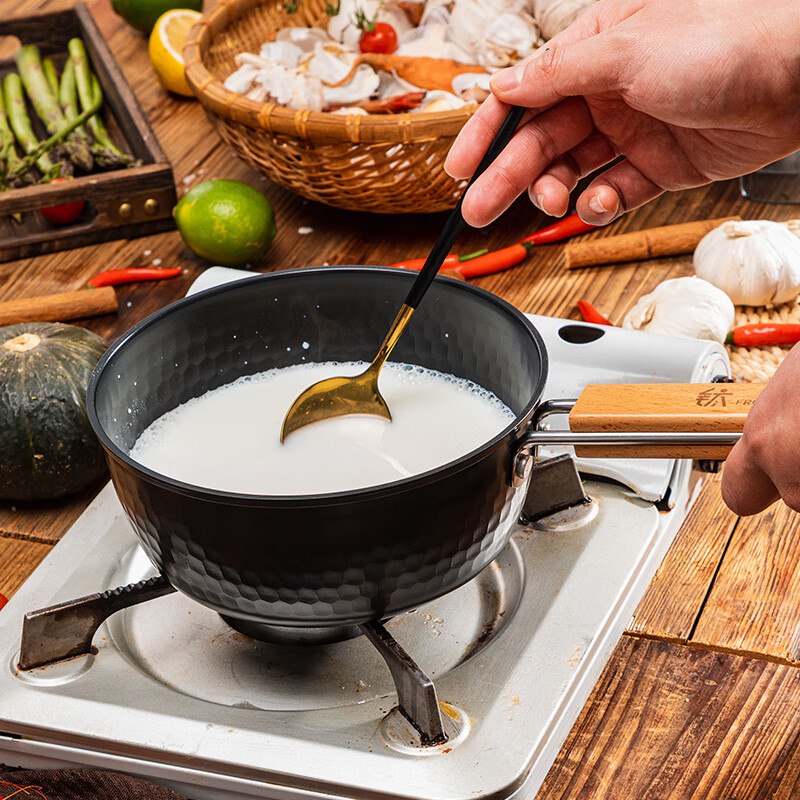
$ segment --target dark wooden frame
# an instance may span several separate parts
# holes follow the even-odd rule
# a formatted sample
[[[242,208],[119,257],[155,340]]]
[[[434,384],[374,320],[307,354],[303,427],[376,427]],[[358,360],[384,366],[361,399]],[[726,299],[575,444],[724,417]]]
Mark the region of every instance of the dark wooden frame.
[[[172,169],[131,89],[86,6],[78,2],[73,9],[0,21],[0,36],[14,35],[26,44],[37,44],[43,56],[66,57],[68,39],[77,36],[82,38],[104,94],[104,111],[113,117],[115,130],[125,141],[116,143],[141,161],[141,166],[81,176],[67,182],[32,186],[0,192],[0,262],[111,240],[147,235],[174,228],[172,210],[177,199]],[[74,200],[86,200],[90,206],[74,224],[58,227],[49,225],[40,216],[24,213]],[[12,221],[11,214],[23,214],[21,222]],[[10,63],[0,61],[0,71],[5,72]]]

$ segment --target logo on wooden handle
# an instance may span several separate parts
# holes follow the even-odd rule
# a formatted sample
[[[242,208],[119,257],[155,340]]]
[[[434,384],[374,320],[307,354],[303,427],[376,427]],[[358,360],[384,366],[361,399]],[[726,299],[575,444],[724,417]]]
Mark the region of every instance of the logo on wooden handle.
[[[696,397],[696,405],[702,407],[726,407],[730,405],[753,405],[754,398],[736,397],[734,392],[729,388],[721,385],[700,391]]]

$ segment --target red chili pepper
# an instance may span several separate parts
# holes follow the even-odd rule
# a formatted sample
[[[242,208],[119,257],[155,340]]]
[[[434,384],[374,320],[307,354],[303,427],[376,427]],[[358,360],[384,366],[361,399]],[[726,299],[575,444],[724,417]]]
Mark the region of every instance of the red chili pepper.
[[[576,303],[584,321],[595,324],[611,326],[612,324],[608,319],[601,314],[588,302],[581,300]]]
[[[402,268],[411,270],[420,271],[426,262],[426,258],[416,258],[403,261],[388,265],[389,267],[398,268]],[[441,269],[451,269],[458,265],[460,257],[456,254],[449,254],[444,260]]]
[[[2,609],[4,605],[5,606],[8,601],[8,600],[1,592],[0,594],[0,609]]]
[[[148,267],[144,268],[132,268],[107,270],[99,273],[89,280],[87,285],[92,288],[97,288],[139,281],[165,279],[178,276],[183,272],[182,268],[163,268]]]
[[[518,244],[493,252],[479,251],[479,255],[459,256],[452,254],[448,255],[443,264],[441,269],[453,269],[465,278],[476,277],[504,270],[524,260],[531,246],[559,241],[583,233],[594,230],[598,227],[584,222],[576,213],[565,218],[522,239]],[[389,266],[416,270],[420,270],[426,261],[422,258],[403,261]],[[466,265],[467,260],[472,263]]]
[[[489,252],[486,248],[472,253],[463,255],[449,254],[445,259],[439,271],[456,268],[458,264],[475,259]],[[426,262],[426,258],[418,258],[387,265],[392,268],[402,268],[416,271],[420,271]]]
[[[800,324],[792,323],[754,323],[741,326],[728,333],[726,340],[726,344],[745,347],[750,346],[768,346],[794,344],[800,341]]]
[[[572,236],[596,230],[598,226],[591,225],[585,222],[579,217],[576,212],[547,227],[533,233],[521,240],[521,244],[528,242],[535,245],[546,244],[562,240]]]
[[[500,250],[490,252],[467,261],[463,261],[454,267],[454,270],[466,279],[490,274],[507,269],[523,261],[527,256],[532,245],[528,243],[519,243]]]

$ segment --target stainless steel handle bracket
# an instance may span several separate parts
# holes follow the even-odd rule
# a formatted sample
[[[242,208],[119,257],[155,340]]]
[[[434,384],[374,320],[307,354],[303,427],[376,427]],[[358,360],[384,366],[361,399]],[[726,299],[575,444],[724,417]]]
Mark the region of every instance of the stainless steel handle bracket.
[[[511,484],[516,488],[522,487],[530,474],[538,447],[559,445],[572,446],[597,446],[601,445],[628,446],[684,446],[688,445],[705,446],[711,445],[732,446],[741,438],[741,433],[721,432],[701,433],[683,432],[582,432],[541,430],[542,423],[546,417],[556,413],[568,413],[576,401],[572,400],[556,400],[543,403],[532,422],[533,430],[518,440],[511,472]]]

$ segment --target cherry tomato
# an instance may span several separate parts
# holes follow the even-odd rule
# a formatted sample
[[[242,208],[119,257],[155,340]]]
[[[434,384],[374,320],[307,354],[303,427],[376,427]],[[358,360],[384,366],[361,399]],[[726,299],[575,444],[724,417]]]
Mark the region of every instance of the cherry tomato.
[[[381,53],[388,54],[394,52],[397,48],[397,36],[394,28],[390,25],[383,22],[375,22],[372,31],[367,30],[363,33],[359,43],[359,48],[362,53]]]
[[[80,200],[54,206],[40,209],[40,213],[50,222],[57,225],[65,225],[75,221],[80,215],[85,205],[84,201]],[[55,178],[51,183],[62,182],[69,180],[65,178]]]

